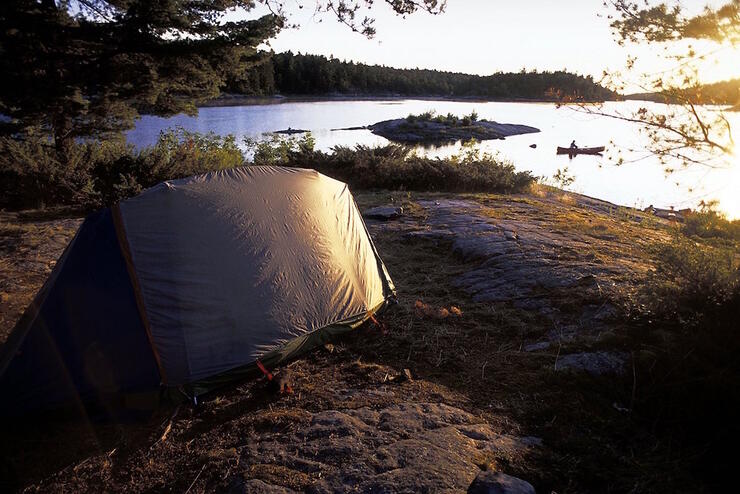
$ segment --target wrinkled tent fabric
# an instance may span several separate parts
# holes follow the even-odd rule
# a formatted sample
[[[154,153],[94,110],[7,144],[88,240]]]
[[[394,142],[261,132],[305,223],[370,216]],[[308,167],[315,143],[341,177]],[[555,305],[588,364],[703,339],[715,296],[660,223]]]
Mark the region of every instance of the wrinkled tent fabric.
[[[0,353],[0,391],[6,402],[6,388],[19,394],[24,409],[98,397],[102,388],[90,370],[106,367],[106,392],[126,395],[148,389],[154,381],[197,394],[252,367],[258,358],[276,364],[362,322],[394,296],[393,284],[371,240],[347,185],[308,169],[250,166],[165,182],[86,220],[45,286]]]

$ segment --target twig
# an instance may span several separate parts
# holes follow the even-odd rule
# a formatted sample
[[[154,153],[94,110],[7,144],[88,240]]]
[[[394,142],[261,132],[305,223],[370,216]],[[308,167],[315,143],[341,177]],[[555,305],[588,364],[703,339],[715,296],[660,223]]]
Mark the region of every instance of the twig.
[[[149,448],[152,449],[156,445],[161,442],[165,441],[172,428],[173,421],[178,413],[180,408],[179,404],[169,419],[166,427],[159,439]]]
[[[630,412],[634,411],[634,406],[636,398],[636,389],[637,381],[636,372],[635,359],[634,352],[632,352],[632,360],[633,380],[633,384],[631,397],[630,408]]]
[[[184,494],[188,494],[200,476],[204,470],[206,465],[204,463],[201,469]]]

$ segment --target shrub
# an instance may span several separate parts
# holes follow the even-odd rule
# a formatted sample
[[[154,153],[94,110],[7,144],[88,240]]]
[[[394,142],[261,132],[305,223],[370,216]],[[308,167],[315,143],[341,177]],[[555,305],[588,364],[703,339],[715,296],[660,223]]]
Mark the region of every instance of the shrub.
[[[740,437],[736,414],[740,407],[740,272],[737,244],[711,245],[694,241],[677,231],[672,241],[655,247],[656,269],[643,290],[640,322],[633,334],[636,340],[635,365],[634,409],[637,414],[653,425],[655,431],[672,442],[676,442],[696,457],[692,462],[699,473],[712,482],[721,482],[732,474],[725,466]]]
[[[138,193],[143,189],[165,180],[185,177],[190,175],[239,166],[244,163],[244,156],[237,146],[233,136],[222,137],[214,134],[197,134],[179,128],[162,133],[154,146],[138,152],[121,140],[100,142],[90,141],[74,143],[68,163],[62,164],[57,160],[55,151],[48,138],[42,135],[28,135],[23,141],[4,137],[0,142],[0,207],[17,209],[62,205],[73,205],[93,208],[111,204]]]
[[[0,141],[0,191],[2,195],[0,207],[15,208],[72,205],[93,208],[109,205],[133,195],[162,181],[245,165],[245,156],[232,136],[221,137],[212,133],[200,134],[178,128],[161,133],[155,145],[137,152],[122,140],[106,142],[78,142],[73,146],[71,162],[65,167],[60,164],[48,139],[41,136],[20,141],[6,138]],[[459,155],[447,159],[419,157],[407,147],[396,145],[372,148],[364,146],[334,148],[332,153],[316,152],[314,137],[309,133],[299,138],[274,136],[265,141],[245,140],[253,164],[310,167],[348,183],[358,189],[387,189],[431,191],[519,191],[535,181],[529,172],[517,172],[512,164],[467,148]]]
[[[302,148],[294,142],[290,144],[277,144],[281,158],[271,163],[297,167],[309,167],[348,183],[355,189],[379,189],[433,191],[493,191],[506,192],[521,191],[535,180],[529,172],[517,172],[511,163],[498,160],[488,154],[483,155],[469,147],[459,155],[446,159],[418,156],[408,147],[392,144],[380,147],[358,146],[354,148],[340,146],[334,147],[331,153],[316,151],[309,147]],[[274,151],[268,151],[265,155],[274,156]],[[255,153],[255,164],[259,161]]]
[[[140,163],[140,175],[147,187],[165,180],[187,177],[191,175],[232,168],[243,165],[245,161],[243,153],[239,148],[233,135],[221,136],[214,133],[202,134],[187,131],[181,128],[178,128],[161,133],[157,142],[153,147],[143,150],[138,157]]]
[[[691,212],[684,215],[684,223],[682,229],[683,233],[689,236],[694,236],[702,238],[717,238],[740,241],[740,220],[730,221],[721,213],[716,210],[716,202],[711,202],[707,203],[702,203],[699,211]]]
[[[290,153],[300,152],[304,155],[312,155],[315,145],[315,140],[310,132],[300,137],[286,137],[276,134],[272,134],[268,140],[260,141],[245,137],[244,142],[248,150],[248,154],[253,154],[252,161],[254,165],[277,165],[284,164],[288,161]]]
[[[737,253],[733,247],[720,247],[700,244],[678,233],[671,242],[657,246],[654,250],[657,261],[657,267],[650,286],[652,292],[648,300],[651,310],[664,318],[687,327],[705,323],[704,318],[715,313],[717,308],[727,303],[738,289],[740,282],[740,271],[737,258]]]
[[[418,115],[409,114],[406,118],[406,122],[412,124],[418,122],[434,122],[454,127],[461,126],[469,126],[478,121],[479,115],[474,111],[469,115],[459,118],[450,112],[446,115],[435,115],[435,111],[428,111]]]
[[[0,139],[0,207],[20,208],[39,207],[58,205],[83,205],[99,203],[103,198],[97,184],[103,177],[97,177],[95,173],[107,164],[114,163],[133,151],[122,141],[108,141],[103,143],[94,141],[78,143],[73,146],[68,163],[62,164],[57,160],[55,151],[48,138],[42,135],[29,135],[24,141],[7,138]],[[106,181],[112,184],[117,181],[111,177],[105,177]]]

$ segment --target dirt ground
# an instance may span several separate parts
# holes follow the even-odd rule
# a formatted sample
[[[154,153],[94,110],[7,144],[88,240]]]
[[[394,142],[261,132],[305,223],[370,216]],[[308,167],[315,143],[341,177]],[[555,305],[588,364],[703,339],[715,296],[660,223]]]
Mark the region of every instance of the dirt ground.
[[[237,384],[210,397],[198,406],[165,404],[147,420],[128,424],[100,424],[79,416],[4,425],[1,474],[8,489],[49,492],[106,491],[161,492],[348,492],[464,492],[480,470],[494,469],[530,482],[540,492],[651,492],[702,491],[679,457],[629,413],[635,383],[630,366],[630,341],[623,336],[627,323],[619,311],[651,266],[647,246],[666,237],[670,225],[645,214],[579,196],[543,188],[526,195],[450,195],[398,193],[356,193],[361,210],[382,204],[405,208],[400,219],[368,222],[368,227],[396,285],[399,302],[380,317],[386,330],[371,324],[288,365],[294,394],[272,394],[262,379]],[[1,336],[3,340],[42,283],[80,222],[78,218],[3,213],[0,230]]]

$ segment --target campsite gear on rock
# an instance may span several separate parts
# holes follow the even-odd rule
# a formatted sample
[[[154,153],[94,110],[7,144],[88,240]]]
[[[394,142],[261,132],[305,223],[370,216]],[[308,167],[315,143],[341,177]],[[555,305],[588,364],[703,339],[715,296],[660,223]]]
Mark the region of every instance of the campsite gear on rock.
[[[258,358],[268,369],[359,325],[396,297],[392,281],[375,248],[347,185],[309,169],[260,166],[245,166],[163,183],[88,217],[62,255],[53,272],[0,351],[0,413],[16,414],[76,403],[105,403],[106,408],[130,406],[141,394],[156,392],[162,387],[181,391],[193,399],[233,379],[256,375]]]

